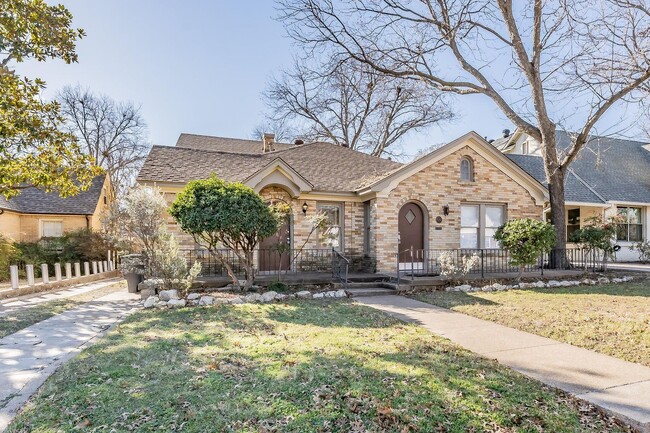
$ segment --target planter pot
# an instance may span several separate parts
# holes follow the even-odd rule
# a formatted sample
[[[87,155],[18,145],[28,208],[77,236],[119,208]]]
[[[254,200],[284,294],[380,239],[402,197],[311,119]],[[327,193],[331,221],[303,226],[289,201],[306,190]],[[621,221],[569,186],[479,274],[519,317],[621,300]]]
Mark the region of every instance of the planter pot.
[[[129,293],[135,293],[137,292],[138,284],[143,281],[143,277],[141,274],[135,273],[125,273],[124,276],[127,282],[128,290]]]

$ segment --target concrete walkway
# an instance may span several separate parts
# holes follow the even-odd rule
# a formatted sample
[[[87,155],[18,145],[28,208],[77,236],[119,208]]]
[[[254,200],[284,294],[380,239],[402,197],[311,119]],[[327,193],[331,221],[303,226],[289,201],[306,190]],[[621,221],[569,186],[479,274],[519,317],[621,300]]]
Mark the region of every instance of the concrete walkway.
[[[91,283],[77,285],[54,291],[49,292],[26,295],[14,298],[9,298],[0,300],[0,316],[14,312],[25,308],[29,308],[46,302],[63,299],[106,287],[125,280],[121,278],[114,278],[98,281]]]
[[[483,320],[401,296],[387,296],[363,297],[354,299],[359,303],[385,312],[404,321],[413,322],[466,348],[485,357],[493,359],[525,375],[568,392],[608,411],[644,432],[650,432],[650,368],[611,357]]]
[[[19,410],[29,398],[56,369],[76,355],[110,328],[122,320],[140,305],[138,295],[130,294],[125,289],[89,302],[19,331],[0,340],[0,432],[4,430]]]

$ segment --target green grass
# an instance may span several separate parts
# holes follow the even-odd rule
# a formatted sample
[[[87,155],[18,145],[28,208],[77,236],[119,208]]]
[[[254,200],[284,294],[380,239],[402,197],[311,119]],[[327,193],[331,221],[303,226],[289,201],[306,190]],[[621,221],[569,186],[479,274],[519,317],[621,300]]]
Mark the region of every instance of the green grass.
[[[515,328],[644,365],[650,366],[650,284],[648,280],[625,284],[563,288],[520,290],[500,292],[438,292],[419,294],[416,298],[429,303]]]
[[[0,338],[10,335],[34,324],[90,301],[114,292],[120,290],[124,289],[125,285],[122,281],[102,288],[66,298],[46,302],[27,308],[20,309],[16,311],[0,316]]]
[[[479,357],[414,325],[403,324],[376,311],[344,301],[296,301],[286,304],[243,305],[138,312],[52,376],[9,428],[8,432],[110,431],[121,432],[383,432],[615,432],[626,431],[587,406],[491,361]]]

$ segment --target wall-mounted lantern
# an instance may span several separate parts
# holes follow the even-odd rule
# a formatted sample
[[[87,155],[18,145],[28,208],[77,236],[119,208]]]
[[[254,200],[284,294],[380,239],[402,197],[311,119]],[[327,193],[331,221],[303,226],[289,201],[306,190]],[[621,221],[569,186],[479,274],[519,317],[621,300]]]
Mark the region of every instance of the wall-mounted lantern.
[[[445,204],[443,207],[443,214],[446,216],[450,215],[449,214],[450,209],[448,204]]]
[[[302,206],[303,215],[304,214],[306,215],[308,209],[308,205],[305,201]]]

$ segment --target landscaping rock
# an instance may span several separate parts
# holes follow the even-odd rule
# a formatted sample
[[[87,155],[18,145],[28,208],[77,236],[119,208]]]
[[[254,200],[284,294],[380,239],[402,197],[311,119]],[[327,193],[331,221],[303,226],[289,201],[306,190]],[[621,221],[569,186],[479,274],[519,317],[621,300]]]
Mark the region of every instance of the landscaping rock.
[[[341,289],[334,292],[334,297],[339,298],[343,298],[347,297],[347,293],[345,292],[346,291]]]
[[[598,277],[598,283],[601,284],[606,284],[610,283],[610,280],[608,278],[604,277],[600,277],[599,279]]]
[[[546,287],[546,283],[545,283],[542,281],[538,281],[534,283],[533,282],[534,287],[538,288],[542,288]]]
[[[467,284],[462,285],[458,286],[459,291],[468,292],[472,290],[472,286]]]
[[[167,306],[171,308],[178,308],[185,307],[186,305],[186,300],[184,299],[171,299],[167,302]]]
[[[238,297],[234,298],[233,298],[228,301],[231,304],[243,304],[244,302],[244,300],[242,298]]]
[[[165,301],[160,301],[155,304],[155,307],[160,309],[161,308],[167,308],[167,302]]]
[[[562,285],[563,284],[559,281],[555,280],[552,280],[547,283],[547,287],[561,287]]]
[[[280,301],[282,301],[288,298],[290,296],[280,293],[279,293],[275,295],[275,300]]]
[[[611,281],[613,283],[621,283],[625,281],[621,278],[612,278]]]
[[[270,302],[274,300],[277,294],[277,292],[273,291],[269,291],[264,293],[261,295],[261,301],[264,302]]]
[[[198,293],[191,293],[187,296],[187,300],[196,300],[200,298],[201,298],[202,295]]]
[[[325,294],[323,293],[315,293],[317,294],[313,294],[312,298],[315,299],[321,299],[325,297]]]
[[[159,298],[156,296],[151,296],[147,298],[144,303],[144,308],[153,308],[159,302]]]
[[[296,293],[295,292],[296,297],[303,299],[308,299],[312,298],[312,296],[311,292],[304,290],[306,291],[300,291]]]
[[[163,301],[178,300],[179,298],[178,291],[176,290],[164,290],[159,292],[159,298]]]
[[[622,278],[623,282],[628,282],[633,280],[635,278],[631,276],[625,276]]]
[[[261,302],[263,300],[261,295],[257,293],[252,293],[247,295],[242,298],[243,301],[248,303]]]
[[[201,296],[199,300],[198,305],[202,306],[215,304],[214,303],[215,299],[213,296]]]

